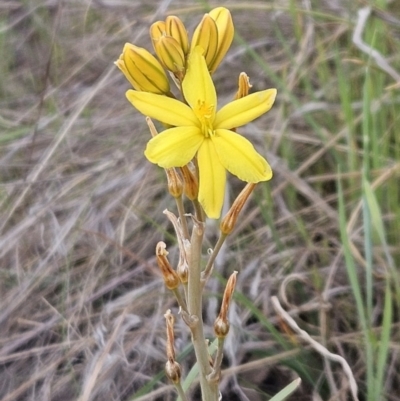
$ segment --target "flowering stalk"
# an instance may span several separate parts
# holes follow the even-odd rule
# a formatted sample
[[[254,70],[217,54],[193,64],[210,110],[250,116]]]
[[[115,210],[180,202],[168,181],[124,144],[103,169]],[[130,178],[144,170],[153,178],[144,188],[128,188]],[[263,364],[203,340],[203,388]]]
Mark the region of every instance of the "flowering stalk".
[[[191,42],[182,20],[175,16],[168,16],[165,21],[157,21],[150,28],[151,39],[157,58],[146,50],[127,43],[116,64],[134,88],[127,91],[126,96],[133,106],[145,116],[152,136],[144,152],[149,161],[165,169],[169,194],[177,201],[178,217],[168,210],[163,211],[174,227],[179,248],[179,260],[175,266],[169,262],[165,242],[158,242],[156,249],[156,259],[162,274],[166,287],[173,292],[180,308],[182,318],[190,330],[195,355],[199,368],[202,401],[216,401],[220,399],[219,385],[224,342],[229,330],[228,311],[235,287],[237,271],[230,276],[224,294],[220,312],[214,324],[215,335],[218,339],[218,349],[214,361],[209,355],[202,316],[204,287],[211,276],[216,258],[227,237],[235,227],[240,212],[258,182],[271,180],[272,168],[247,139],[236,132],[237,128],[252,121],[268,111],[273,105],[277,90],[271,89],[250,93],[251,86],[247,75],[243,72],[239,78],[238,90],[232,102],[218,109],[217,95],[212,76],[226,54],[232,42],[234,30],[231,14],[226,8],[218,7],[206,14],[194,31]],[[207,262],[203,260],[203,242],[207,218],[219,219],[224,202],[227,171],[247,183],[220,223],[220,236]],[[183,401],[188,399],[181,386],[181,368],[175,359],[173,321],[173,314],[169,311],[165,314],[167,329],[167,352],[166,375],[174,384],[178,393]],[[181,96],[173,96],[167,76],[176,84]],[[158,120],[166,128],[158,133],[151,119]]]

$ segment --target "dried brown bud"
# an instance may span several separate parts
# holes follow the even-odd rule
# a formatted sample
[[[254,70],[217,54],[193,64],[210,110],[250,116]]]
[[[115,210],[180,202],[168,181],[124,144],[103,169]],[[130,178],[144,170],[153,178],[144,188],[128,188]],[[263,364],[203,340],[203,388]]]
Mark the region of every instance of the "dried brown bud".
[[[159,242],[156,247],[156,257],[157,263],[162,273],[166,287],[171,290],[176,288],[179,286],[180,282],[179,276],[171,266],[167,258],[168,253],[166,250],[166,244],[163,242]]]
[[[220,338],[224,338],[228,334],[230,325],[227,316],[230,302],[232,298],[236,283],[236,276],[238,272],[234,271],[229,278],[225,289],[221,306],[219,315],[215,321],[214,325],[214,329],[216,336]]]
[[[239,214],[248,198],[254,189],[256,185],[255,183],[248,183],[235,200],[228,212],[222,220],[220,224],[220,229],[223,234],[227,235],[231,233],[235,226]]]
[[[179,363],[175,361],[173,361],[167,360],[165,368],[166,376],[175,384],[179,383],[181,378],[181,368]]]
[[[187,165],[183,167],[182,166],[181,170],[184,182],[184,192],[187,198],[193,201],[193,200],[197,199],[199,186],[197,177],[193,173]]]
[[[166,320],[167,345],[166,347],[167,359],[168,359],[166,363],[165,369],[167,377],[174,383],[179,383],[181,376],[181,369],[179,364],[175,361],[174,338],[174,317],[169,309],[164,316]]]
[[[218,316],[214,323],[214,329],[215,335],[219,338],[225,338],[229,331],[230,326],[229,321],[225,320],[225,321],[219,317]]]
[[[169,168],[171,169],[165,169],[166,174],[167,176],[168,188],[169,192],[173,197],[177,198],[181,196],[183,192],[183,184],[182,180],[179,175],[174,168]]]
[[[174,341],[174,317],[172,314],[170,309],[168,309],[164,316],[166,320],[167,345],[166,350],[168,360],[172,360],[171,361],[175,360]]]
[[[177,273],[182,283],[185,284],[188,282],[189,268],[186,259],[182,258],[181,257],[181,261],[178,264],[177,269]]]
[[[249,81],[249,79],[248,75],[244,72],[243,72],[239,74],[238,86],[238,90],[234,98],[236,100],[244,97],[248,95],[249,91],[252,86]]]

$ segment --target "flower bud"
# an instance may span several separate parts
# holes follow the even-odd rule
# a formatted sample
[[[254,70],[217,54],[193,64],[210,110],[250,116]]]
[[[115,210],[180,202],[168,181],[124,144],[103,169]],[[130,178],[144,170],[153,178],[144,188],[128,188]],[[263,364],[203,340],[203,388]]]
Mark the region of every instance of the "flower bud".
[[[171,266],[167,258],[168,253],[166,250],[166,244],[163,242],[159,242],[156,247],[156,257],[157,263],[162,273],[165,284],[167,288],[171,290],[176,288],[179,286],[180,282],[179,276]]]
[[[200,46],[204,52],[203,54],[209,70],[212,63],[214,59],[218,49],[218,33],[217,26],[214,19],[208,14],[205,14],[202,20],[196,28],[192,38],[191,47],[192,52],[196,46]]]
[[[185,56],[189,53],[189,44],[187,31],[182,21],[178,17],[174,16],[168,16],[165,21],[165,29],[166,33],[177,41]]]
[[[185,67],[185,56],[182,49],[177,41],[173,37],[169,36],[161,36],[160,38],[153,41],[153,45],[156,53],[160,61],[165,68],[173,73],[177,76],[184,73]]]
[[[158,39],[166,34],[166,25],[164,21],[157,21],[151,25],[149,33],[154,47],[154,41]]]
[[[227,235],[231,233],[234,228],[237,221],[238,216],[249,196],[250,196],[256,185],[255,183],[248,183],[241,192],[235,200],[232,205],[227,214],[225,215],[220,224],[220,229],[223,234]]]
[[[233,39],[234,33],[234,27],[231,15],[229,10],[223,7],[218,7],[210,11],[209,16],[215,20],[218,33],[218,45],[217,50],[214,57],[212,61],[208,66],[211,74],[216,70],[223,58],[226,54],[230,47]]]
[[[166,74],[158,60],[145,49],[141,48],[127,42],[123,48],[123,52],[115,63],[115,64],[123,73],[128,80],[136,90],[141,91],[149,92],[157,94],[166,94],[170,92],[170,85]]]

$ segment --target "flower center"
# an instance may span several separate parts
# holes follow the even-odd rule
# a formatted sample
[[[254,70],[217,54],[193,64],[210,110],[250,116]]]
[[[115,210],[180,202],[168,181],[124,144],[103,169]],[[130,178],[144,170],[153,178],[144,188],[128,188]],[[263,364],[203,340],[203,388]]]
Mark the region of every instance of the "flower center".
[[[214,135],[213,123],[214,117],[214,106],[207,104],[203,101],[199,100],[196,108],[195,113],[200,122],[203,135],[207,138]]]

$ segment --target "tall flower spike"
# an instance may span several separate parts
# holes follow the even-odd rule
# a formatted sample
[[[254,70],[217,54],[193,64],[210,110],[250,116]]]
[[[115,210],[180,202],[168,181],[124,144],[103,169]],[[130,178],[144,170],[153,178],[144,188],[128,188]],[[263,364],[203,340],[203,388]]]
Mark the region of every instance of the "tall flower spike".
[[[114,64],[120,69],[131,84],[136,90],[158,94],[166,94],[170,93],[170,85],[166,74],[163,68],[156,58],[145,49],[141,48],[129,43],[126,43],[119,58]]]
[[[149,141],[144,155],[152,162],[164,168],[184,167],[196,156],[199,170],[199,190],[198,199],[208,217],[219,218],[224,198],[226,178],[226,170],[244,181],[254,183],[271,179],[272,173],[270,166],[247,139],[231,130],[246,124],[268,111],[274,102],[276,95],[276,89],[260,91],[231,102],[218,111],[216,110],[217,100],[215,88],[206,64],[201,48],[197,47],[190,53],[187,72],[182,83],[183,92],[188,105],[174,99],[158,95],[130,90],[126,94],[128,99],[142,114],[174,126],[164,131]]]

